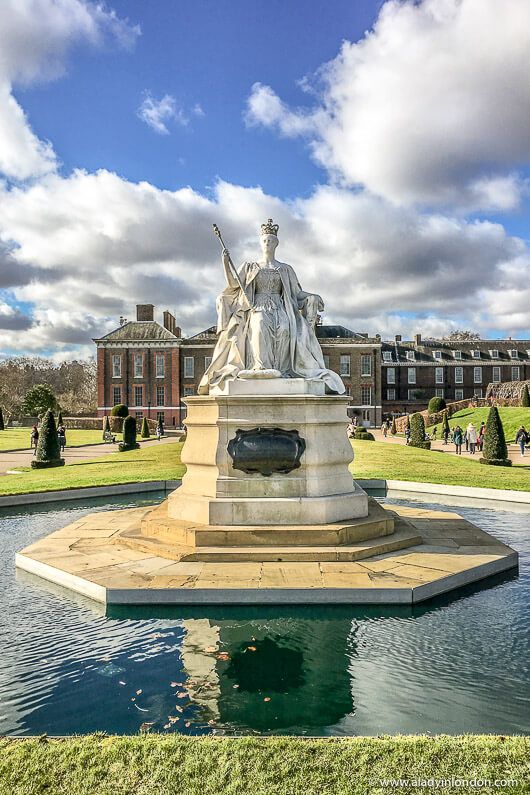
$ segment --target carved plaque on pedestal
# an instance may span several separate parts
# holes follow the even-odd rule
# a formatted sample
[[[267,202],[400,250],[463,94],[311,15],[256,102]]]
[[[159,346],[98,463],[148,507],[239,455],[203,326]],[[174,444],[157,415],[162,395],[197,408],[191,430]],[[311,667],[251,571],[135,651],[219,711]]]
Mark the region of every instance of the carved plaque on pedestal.
[[[279,428],[256,428],[248,430],[238,429],[234,438],[228,442],[228,452],[233,462],[233,468],[248,473],[258,473],[265,476],[269,476],[275,473],[287,474],[293,470],[300,467],[300,460],[306,446],[305,440],[299,434],[298,430],[286,430]]]

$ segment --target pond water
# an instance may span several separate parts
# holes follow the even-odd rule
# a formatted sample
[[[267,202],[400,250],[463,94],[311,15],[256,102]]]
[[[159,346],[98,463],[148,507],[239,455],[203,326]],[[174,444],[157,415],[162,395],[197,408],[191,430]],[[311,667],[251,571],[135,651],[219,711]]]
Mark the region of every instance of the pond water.
[[[23,573],[14,574],[14,552],[90,511],[152,503],[164,496],[151,494],[134,500],[129,497],[0,510],[0,733],[11,735],[88,733],[98,730],[131,735],[151,725],[153,731],[189,734],[301,734],[317,736],[419,732],[446,733],[479,732],[530,733],[530,511],[513,506],[459,507],[459,513],[520,551],[520,569],[489,582],[416,607],[354,607],[112,608],[106,616],[104,607]],[[442,508],[445,503],[410,497],[386,501]]]

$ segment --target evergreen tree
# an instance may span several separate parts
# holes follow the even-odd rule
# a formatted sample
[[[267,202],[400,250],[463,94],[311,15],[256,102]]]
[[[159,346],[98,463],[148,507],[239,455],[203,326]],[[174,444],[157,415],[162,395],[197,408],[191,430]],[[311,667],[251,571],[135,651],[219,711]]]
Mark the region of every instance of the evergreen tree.
[[[140,446],[136,441],[137,430],[135,417],[128,415],[123,422],[123,440],[119,447],[119,451],[126,451],[134,449]]]
[[[103,439],[105,440],[107,434],[110,434],[111,432],[110,420],[108,415],[107,414],[104,418],[103,423]]]
[[[52,410],[47,410],[44,416],[40,427],[38,443],[35,458],[31,463],[32,468],[44,468],[62,466],[65,464],[65,460],[61,458],[57,429],[54,416]]]
[[[395,417],[393,417],[392,422],[391,429],[391,433],[392,435],[396,435],[397,433],[397,428],[396,424]]]
[[[44,415],[46,411],[55,409],[57,403],[55,395],[51,388],[46,384],[39,384],[29,389],[25,396],[22,407],[24,412],[30,416],[37,416]]]
[[[521,406],[526,408],[530,407],[530,396],[527,384],[525,384],[522,391],[521,400]]]
[[[503,426],[498,410],[496,406],[492,406],[489,411],[484,439],[483,456],[479,463],[500,466],[511,466],[512,462],[508,457],[508,453]]]
[[[426,449],[430,449],[431,443],[425,439],[425,424],[423,416],[419,413],[412,414],[410,421],[410,433],[409,446]]]
[[[146,417],[144,417],[142,422],[141,433],[141,438],[142,438],[146,439],[150,437],[150,433],[148,421]]]
[[[0,407],[0,431],[4,430],[5,428],[4,422],[3,415],[2,407]]]

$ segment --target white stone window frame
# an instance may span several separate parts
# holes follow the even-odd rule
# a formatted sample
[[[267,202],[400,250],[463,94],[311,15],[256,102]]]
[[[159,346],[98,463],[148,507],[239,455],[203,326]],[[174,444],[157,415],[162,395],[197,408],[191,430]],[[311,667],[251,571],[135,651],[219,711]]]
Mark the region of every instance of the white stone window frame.
[[[498,365],[492,367],[492,383],[500,383],[502,379],[501,376],[501,367]]]
[[[464,382],[464,368],[461,366],[457,367],[455,367],[455,384],[463,384]]]
[[[407,383],[411,385],[416,385],[417,383],[417,378],[416,367],[411,367],[407,368]]]
[[[143,402],[143,385],[134,385],[133,387],[134,403],[134,407],[142,406]],[[140,400],[138,400],[138,395],[140,395]]]
[[[194,361],[195,361],[193,356],[185,356],[184,359],[183,366],[184,378],[194,378]]]
[[[134,353],[134,378],[143,378],[144,358],[142,353]]]
[[[351,376],[351,354],[340,354],[339,365],[339,374],[342,376]]]
[[[122,354],[112,354],[112,368],[113,378],[122,378]]]
[[[471,351],[472,358],[476,359],[480,359],[481,357],[481,351],[477,349],[475,349]]]
[[[462,388],[456,388],[455,391],[455,401],[463,400],[464,398],[464,389]]]
[[[361,385],[361,406],[371,406],[372,396],[372,387],[367,385]],[[365,399],[365,395],[367,395],[367,399]]]
[[[396,389],[394,388],[389,388],[391,389],[387,389],[387,401],[392,401],[396,399]]]
[[[453,356],[455,360],[460,360],[463,358],[462,355],[462,350],[454,350],[453,352]]]
[[[165,355],[157,353],[155,356],[155,368],[156,378],[165,378]],[[158,366],[161,365],[161,367]]]
[[[122,402],[122,387],[120,386],[113,386],[113,405],[120,405]],[[116,399],[116,393],[120,393],[118,399]]]
[[[410,361],[415,361],[416,358],[415,351],[409,350],[410,351],[406,351],[406,359]]]
[[[435,370],[435,384],[444,384],[444,368],[442,367],[436,367]]]
[[[396,382],[396,368],[394,367],[389,367],[391,368],[387,368],[386,372],[387,376],[387,384],[395,384]]]
[[[372,377],[372,356],[369,354],[361,354],[361,377]],[[365,364],[369,365],[365,373]]]
[[[512,359],[519,359],[519,351],[516,349],[512,349],[508,351],[509,357]]]
[[[511,367],[511,380],[514,381],[519,381],[520,379],[520,367],[521,366],[517,365]]]
[[[207,370],[210,365],[212,361],[213,356],[205,356],[204,359],[204,367],[205,371]]]
[[[442,360],[442,351],[440,350],[435,350],[433,353],[433,358],[438,361]]]
[[[482,368],[483,367],[474,367],[473,370],[473,380],[474,384],[482,384],[483,377]]]
[[[415,393],[419,390],[415,389],[408,389],[408,401],[414,401],[418,399],[416,395],[413,393]]]
[[[439,398],[444,398],[444,389],[442,388],[435,388],[435,396]]]
[[[489,352],[492,359],[499,359],[499,350],[494,349],[490,349],[490,351]]]
[[[165,404],[165,387],[162,385],[157,385],[155,398],[157,407],[164,406]]]
[[[382,355],[383,359],[383,362],[391,362],[393,361],[392,352],[390,351],[383,351]]]

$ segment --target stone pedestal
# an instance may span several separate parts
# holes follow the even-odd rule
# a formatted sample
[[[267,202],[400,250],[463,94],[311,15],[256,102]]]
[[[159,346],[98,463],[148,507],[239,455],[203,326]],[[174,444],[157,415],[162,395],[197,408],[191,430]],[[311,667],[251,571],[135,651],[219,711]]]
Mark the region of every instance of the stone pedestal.
[[[348,398],[325,395],[322,382],[297,379],[275,379],[256,381],[238,379],[226,384],[226,394],[187,398],[187,439],[181,456],[188,469],[180,487],[169,498],[169,518],[209,525],[313,525],[337,522],[369,515],[367,494],[353,481],[348,468],[354,454],[346,433]],[[252,463],[259,470],[248,471],[244,454],[254,456]],[[286,450],[287,464],[281,457]],[[275,470],[275,466],[284,466],[282,471]]]

